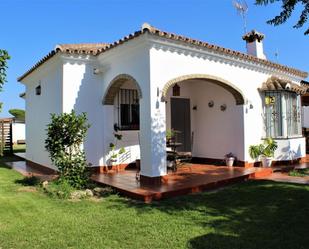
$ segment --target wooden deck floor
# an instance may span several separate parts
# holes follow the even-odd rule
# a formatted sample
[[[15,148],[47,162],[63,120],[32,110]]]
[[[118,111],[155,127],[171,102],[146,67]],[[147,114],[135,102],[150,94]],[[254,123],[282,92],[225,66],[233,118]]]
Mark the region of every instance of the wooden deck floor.
[[[218,166],[194,164],[189,164],[181,167],[174,173],[169,173],[165,178],[167,181],[161,184],[161,186],[143,186],[140,182],[136,180],[136,171],[132,170],[127,170],[116,173],[94,174],[91,178],[98,183],[110,186],[116,189],[127,196],[149,202],[153,200],[158,200],[164,198],[172,197],[221,187],[228,184],[246,180],[245,179],[263,177],[272,173],[272,169],[258,168],[249,168]]]

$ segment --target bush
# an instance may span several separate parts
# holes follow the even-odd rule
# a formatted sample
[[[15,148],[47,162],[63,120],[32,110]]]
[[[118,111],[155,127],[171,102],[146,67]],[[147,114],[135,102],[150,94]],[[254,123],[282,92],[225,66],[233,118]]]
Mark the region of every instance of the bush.
[[[89,176],[87,169],[87,166],[85,154],[82,148],[83,141],[86,135],[89,125],[87,122],[87,118],[85,113],[78,115],[73,111],[70,113],[64,113],[59,115],[51,114],[51,122],[47,128],[47,138],[45,141],[45,147],[49,153],[52,161],[58,169],[60,174],[60,179],[64,180],[73,187],[78,188],[84,187],[87,183]]]
[[[295,169],[291,171],[290,171],[288,175],[291,176],[298,177],[302,177],[309,176],[309,169]]]
[[[51,182],[47,185],[43,187],[44,192],[48,194],[50,196],[55,198],[66,199],[70,198],[72,192],[75,190],[68,181],[62,178]]]
[[[18,120],[25,121],[25,111],[21,109],[10,109],[8,112]]]

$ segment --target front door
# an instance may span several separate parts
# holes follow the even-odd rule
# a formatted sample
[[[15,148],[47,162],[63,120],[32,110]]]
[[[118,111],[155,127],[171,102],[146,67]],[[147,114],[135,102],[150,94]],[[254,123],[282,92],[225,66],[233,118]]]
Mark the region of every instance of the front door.
[[[181,143],[181,146],[177,147],[177,151],[184,152],[191,152],[191,130],[190,109],[190,99],[180,98],[171,98],[171,128],[176,131],[177,131],[176,136],[176,142]]]

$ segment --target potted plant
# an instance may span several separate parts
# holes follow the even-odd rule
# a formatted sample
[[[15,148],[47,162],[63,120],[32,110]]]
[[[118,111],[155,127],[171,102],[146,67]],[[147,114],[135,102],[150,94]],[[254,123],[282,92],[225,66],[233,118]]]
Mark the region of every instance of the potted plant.
[[[261,159],[263,168],[264,167],[270,167],[272,162],[273,156],[274,158],[274,153],[278,147],[277,142],[275,141],[271,138],[266,138],[263,143],[256,145],[251,145],[249,148],[249,153],[252,159]]]
[[[114,143],[110,143],[109,145],[110,151],[110,157],[109,161],[111,166],[116,166],[116,171],[118,171],[119,160],[119,156],[124,153],[126,152],[124,147],[121,147],[117,152],[117,142],[121,140],[123,135],[119,134],[119,129],[117,125],[115,123],[114,127],[114,131],[113,136],[114,134],[115,141]]]
[[[232,153],[231,152],[225,155],[225,161],[227,166],[232,167],[234,163],[236,156]]]
[[[166,130],[166,140],[167,144],[171,144],[171,143],[175,142],[175,135],[176,135],[174,130],[172,129],[168,129],[170,130]]]

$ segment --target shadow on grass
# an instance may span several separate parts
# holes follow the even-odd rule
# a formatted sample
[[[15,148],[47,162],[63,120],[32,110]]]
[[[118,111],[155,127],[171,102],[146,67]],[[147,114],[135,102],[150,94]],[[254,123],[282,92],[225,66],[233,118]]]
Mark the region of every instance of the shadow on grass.
[[[24,186],[35,186],[39,185],[41,181],[38,177],[34,176],[28,176],[26,177],[22,178],[24,179],[20,179],[13,181],[17,184],[20,184]]]
[[[4,155],[3,157],[0,157],[0,163],[10,162],[19,161],[23,161],[25,160],[12,154],[6,154],[8,155]]]
[[[172,218],[176,218],[182,215],[189,224],[192,223],[201,227],[207,232],[199,236],[191,238],[188,242],[188,248],[200,249],[201,248],[218,248],[222,249],[243,248],[265,248],[269,249],[276,248],[309,248],[309,236],[307,236],[309,229],[309,186],[263,181],[248,181],[221,190],[216,192],[208,192],[169,199],[147,205],[143,203],[129,200],[122,198],[116,199],[115,202],[120,202],[128,207],[135,208],[139,213],[148,212],[155,210],[166,213]],[[115,207],[122,207],[117,203],[113,203]]]

